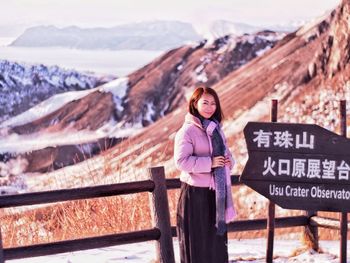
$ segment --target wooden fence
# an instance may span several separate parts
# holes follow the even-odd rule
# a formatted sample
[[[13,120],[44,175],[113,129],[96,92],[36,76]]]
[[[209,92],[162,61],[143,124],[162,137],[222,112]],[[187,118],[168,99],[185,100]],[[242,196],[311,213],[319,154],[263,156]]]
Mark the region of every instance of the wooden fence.
[[[135,182],[71,189],[13,195],[8,195],[0,196],[0,208],[4,208],[28,205],[32,205],[57,202],[113,196],[145,192],[149,192],[153,228],[138,231],[94,237],[41,244],[18,247],[3,248],[1,237],[0,241],[0,263],[6,260],[40,256],[111,246],[155,240],[157,245],[157,253],[156,257],[158,262],[171,263],[175,263],[172,237],[176,236],[176,228],[170,224],[170,216],[167,195],[167,189],[177,189],[181,186],[179,179],[165,179],[164,167],[155,167],[148,170],[149,180]],[[317,226],[339,229],[340,221],[320,217],[308,212],[301,216],[282,217],[274,219],[274,227],[279,228],[301,226],[305,226],[305,229],[311,229],[315,238],[314,242],[318,242],[317,237]],[[228,225],[228,232],[241,231],[259,230],[266,229],[268,222],[267,218],[262,219],[242,220],[233,222]],[[231,180],[233,185],[240,185],[239,176],[232,175]]]

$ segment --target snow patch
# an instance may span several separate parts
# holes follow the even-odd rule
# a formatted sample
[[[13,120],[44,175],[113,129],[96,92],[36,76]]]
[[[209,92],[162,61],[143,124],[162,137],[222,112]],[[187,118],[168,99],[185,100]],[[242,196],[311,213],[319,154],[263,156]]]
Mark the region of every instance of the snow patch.
[[[272,42],[276,42],[280,40],[286,36],[286,34],[284,33],[276,33],[275,35],[271,34],[267,35],[259,35],[258,38],[268,41]]]
[[[154,122],[153,117],[156,114],[153,103],[147,103],[146,105],[147,109],[145,114],[144,119],[150,122],[151,123],[153,123]]]
[[[121,99],[126,95],[126,91],[128,87],[128,78],[122,78],[115,80],[96,88],[80,91],[72,91],[60,94],[55,95],[22,113],[0,124],[0,128],[11,126],[16,126],[25,124],[34,121],[43,117],[57,110],[62,107],[68,103],[82,98],[93,92],[97,91],[105,92],[109,92],[113,93],[117,107],[121,110]]]
[[[122,112],[124,109],[123,105],[122,107],[123,100],[125,97],[127,93],[128,85],[128,79],[127,77],[123,77],[112,81],[107,83],[103,85],[99,88],[99,91],[104,92],[110,92],[113,94],[113,98],[115,105],[115,106],[119,112]]]
[[[204,65],[203,64],[199,65],[196,69],[195,67],[195,71],[198,75],[199,74],[204,70]]]
[[[257,56],[261,56],[262,55],[266,52],[272,48],[269,46],[264,47],[266,48],[256,51],[255,53]]]
[[[25,124],[34,121],[47,115],[57,110],[66,104],[72,101],[77,100],[87,95],[96,89],[90,89],[92,90],[76,91],[72,91],[60,94],[55,95],[44,101],[24,112],[8,120],[1,123],[0,128],[11,126],[16,126]]]
[[[98,90],[102,92],[111,92],[115,97],[124,98],[127,93],[128,83],[128,78],[126,77],[122,77],[124,78],[119,78],[115,80],[109,82],[99,87]]]
[[[208,78],[205,72],[203,71],[201,74],[197,75],[197,81],[205,83],[208,81]]]
[[[26,185],[24,175],[23,177],[24,172],[28,165],[28,161],[21,157],[17,157],[6,162],[0,162],[0,195],[9,194],[13,194],[21,192],[26,189]]]
[[[183,69],[184,65],[183,64],[179,64],[181,65],[177,66],[177,71],[181,71]]]

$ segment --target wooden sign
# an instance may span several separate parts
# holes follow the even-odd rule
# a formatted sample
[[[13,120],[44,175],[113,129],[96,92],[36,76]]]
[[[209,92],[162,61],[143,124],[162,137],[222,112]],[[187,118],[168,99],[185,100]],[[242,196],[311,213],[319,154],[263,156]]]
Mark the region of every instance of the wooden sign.
[[[317,125],[301,124],[271,123],[249,122],[244,129],[244,133],[247,145],[249,158],[240,179],[244,183],[283,208],[322,211],[335,211],[350,212],[350,140],[329,131]]]

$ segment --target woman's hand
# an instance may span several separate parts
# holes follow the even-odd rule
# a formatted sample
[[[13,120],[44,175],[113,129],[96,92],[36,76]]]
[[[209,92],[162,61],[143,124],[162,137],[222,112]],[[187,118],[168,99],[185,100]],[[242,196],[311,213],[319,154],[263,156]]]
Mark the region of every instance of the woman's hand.
[[[212,165],[211,167],[213,168],[220,167],[224,166],[226,162],[226,158],[223,156],[215,156],[217,157],[213,157],[212,160]]]

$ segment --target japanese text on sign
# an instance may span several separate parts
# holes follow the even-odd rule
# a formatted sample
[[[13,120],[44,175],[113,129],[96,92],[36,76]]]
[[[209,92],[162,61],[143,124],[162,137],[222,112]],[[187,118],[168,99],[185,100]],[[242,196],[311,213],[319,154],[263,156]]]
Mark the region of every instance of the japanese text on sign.
[[[264,161],[264,168],[265,170],[261,173],[265,176],[269,175],[276,176],[288,176],[301,178],[303,177],[311,179],[317,178],[320,179],[345,180],[349,180],[350,170],[350,166],[346,161],[342,160],[338,165],[336,160],[332,160],[324,159],[325,160],[315,159],[293,158],[292,160],[286,159],[279,159],[275,160],[268,156]]]
[[[315,136],[311,134],[309,136],[307,132],[303,132],[302,134],[296,134],[295,136],[287,130],[283,131],[268,132],[261,130],[252,133],[257,136],[252,140],[257,143],[258,148],[264,147],[268,149],[273,142],[273,146],[283,147],[287,149],[291,147],[295,147],[296,149],[305,148],[314,149],[315,141]]]

